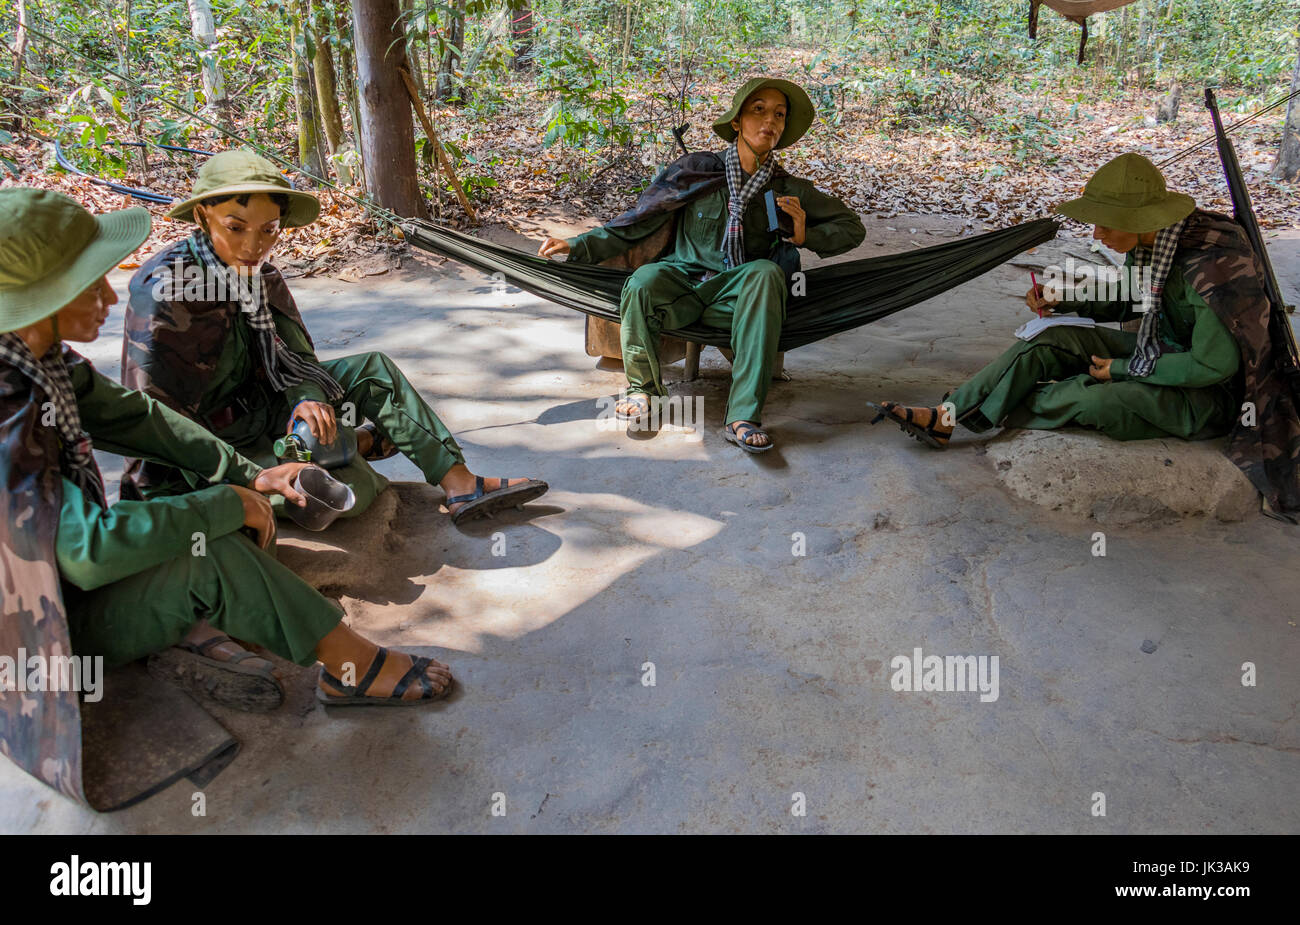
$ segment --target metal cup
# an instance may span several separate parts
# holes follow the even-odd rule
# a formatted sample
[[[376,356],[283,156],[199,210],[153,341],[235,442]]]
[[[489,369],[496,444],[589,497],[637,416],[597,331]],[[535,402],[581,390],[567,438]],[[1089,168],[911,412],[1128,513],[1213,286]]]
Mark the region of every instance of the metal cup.
[[[338,517],[355,507],[355,497],[351,487],[332,477],[323,469],[316,466],[308,466],[300,471],[294,482],[294,488],[307,499],[306,507],[301,507],[292,502],[286,502],[286,508],[292,520],[304,528],[313,531],[322,531]]]

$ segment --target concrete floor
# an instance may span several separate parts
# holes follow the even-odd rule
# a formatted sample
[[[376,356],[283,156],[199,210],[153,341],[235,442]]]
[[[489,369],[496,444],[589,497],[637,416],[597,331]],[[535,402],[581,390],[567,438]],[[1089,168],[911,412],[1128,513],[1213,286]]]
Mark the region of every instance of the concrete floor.
[[[866,398],[933,401],[1005,347],[1023,318],[1027,271],[1006,266],[944,297],[792,353],[764,417],[780,447],[761,457],[744,455],[719,436],[728,373],[717,352],[706,352],[703,378],[678,390],[705,399],[702,431],[633,436],[595,426],[596,400],[619,390],[621,375],[596,370],[581,349],[583,318],[454,265],[408,260],[406,270],[354,284],[320,279],[293,282],[322,357],[382,349],[395,358],[457,435],[476,471],[546,477],[553,491],[525,513],[460,532],[436,508],[437,491],[404,485],[351,534],[368,529],[375,542],[322,550],[354,626],[385,644],[417,646],[453,664],[461,690],[433,709],[326,711],[312,703],[310,672],[288,671],[289,704],[269,716],[213,711],[244,743],[243,754],[206,789],[207,816],[194,818],[188,781],[122,813],[96,816],[0,761],[0,830],[8,832],[938,832],[1239,833],[1300,831],[1300,630],[1300,531],[1259,515],[1232,525],[1199,516],[1160,526],[1107,527],[1107,556],[1091,555],[1096,522],[1016,500],[998,482],[980,439],[966,435],[940,455],[886,426],[867,427]],[[926,654],[999,656],[1000,697],[987,703],[974,694],[891,690],[890,660],[920,647]],[[871,221],[866,255],[945,239],[957,227],[937,217]],[[1290,300],[1300,287],[1299,234],[1269,242]],[[88,355],[115,377],[122,329],[118,310]],[[395,478],[414,478],[415,469],[399,458],[382,465]],[[1242,663],[1256,664],[1257,686],[1242,686]],[[792,556],[793,534],[805,535],[806,556]],[[493,556],[494,532],[505,535],[505,556]],[[807,815],[791,813],[801,793]]]

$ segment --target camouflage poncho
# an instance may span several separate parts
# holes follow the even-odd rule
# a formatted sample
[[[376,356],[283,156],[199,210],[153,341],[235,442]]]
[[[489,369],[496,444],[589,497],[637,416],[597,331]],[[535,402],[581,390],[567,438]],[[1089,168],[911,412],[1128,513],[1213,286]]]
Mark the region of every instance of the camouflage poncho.
[[[210,384],[211,376],[242,308],[234,291],[224,299],[205,299],[187,291],[182,299],[155,298],[155,287],[163,274],[181,269],[186,278],[202,273],[203,263],[194,252],[188,238],[171,245],[148,260],[130,280],[130,301],[126,313],[122,368],[122,384],[145,393],[197,421],[199,405]],[[263,268],[262,278],[269,307],[301,329],[310,344],[303,320],[280,272],[268,263]]]
[[[62,503],[62,476],[57,429],[40,425],[47,396],[14,366],[0,363],[0,467],[5,483],[3,520],[0,527],[0,653],[17,659],[21,648],[29,655],[68,656],[73,655],[55,548]],[[80,701],[75,691],[41,692],[0,691],[0,751],[22,768],[68,797],[84,802]],[[88,361],[69,349],[65,355],[69,366]]]
[[[633,206],[603,226],[607,229],[625,228],[660,215],[673,213],[699,197],[726,187],[728,183],[725,161],[721,154],[710,152],[690,152],[670,163],[642,192]],[[606,261],[605,265],[633,269],[657,259],[669,248],[674,238],[675,220],[667,223],[655,233],[631,245],[626,253]],[[796,248],[787,241],[779,241],[771,257],[783,266],[789,273],[799,269],[799,257]],[[789,173],[778,163],[773,165],[770,179],[789,177]]]
[[[204,265],[188,237],[171,245],[147,260],[131,279],[125,321],[121,384],[146,394],[211,430],[218,429],[201,417],[200,406],[208,390],[234,324],[243,323],[238,293],[206,290]],[[292,295],[280,272],[268,263],[262,269],[263,294],[272,313],[282,316],[301,331],[303,342],[312,343]],[[176,470],[156,462],[128,459],[120,494],[125,500],[147,497],[151,489],[172,479]],[[169,276],[175,281],[171,293],[164,283]],[[255,375],[265,383],[265,374],[259,366]]]
[[[1233,335],[1241,351],[1240,402],[1253,404],[1253,416],[1244,408],[1228,438],[1227,455],[1244,472],[1266,500],[1271,515],[1293,522],[1300,522],[1300,421],[1295,398],[1277,366],[1278,352],[1270,333],[1270,305],[1263,286],[1264,270],[1241,227],[1228,216],[1197,210],[1188,218],[1176,258],[1188,283],[1197,291]]]

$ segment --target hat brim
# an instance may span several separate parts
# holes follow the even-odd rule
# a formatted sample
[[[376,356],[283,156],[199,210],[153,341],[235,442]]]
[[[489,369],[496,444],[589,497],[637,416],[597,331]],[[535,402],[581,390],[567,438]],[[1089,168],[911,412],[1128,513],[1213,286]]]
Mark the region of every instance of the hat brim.
[[[43,279],[24,287],[0,293],[0,333],[10,332],[36,323],[54,314],[70,303],[121,263],[146,241],[152,227],[152,218],[147,209],[136,207],[94,216],[99,230],[88,244],[64,266]]]
[[[788,104],[786,126],[773,150],[786,148],[798,141],[810,128],[815,117],[815,109],[809,96],[799,85],[787,80],[773,78],[764,80],[741,97],[734,98],[731,107],[712,127],[718,136],[729,142],[734,141],[738,132],[730,125],[737,117],[745,102],[761,90],[773,88],[785,94]]]
[[[1081,197],[1061,203],[1055,208],[1058,213],[1082,222],[1131,233],[1141,234],[1159,230],[1176,223],[1191,214],[1196,209],[1195,200],[1184,193],[1170,192],[1159,202],[1133,208],[1128,208],[1094,201],[1085,197]]]
[[[233,184],[206,191],[199,195],[193,196],[174,206],[167,214],[170,218],[196,223],[193,212],[194,206],[208,199],[224,196],[261,193],[266,194],[282,194],[289,197],[289,206],[281,221],[282,227],[300,227],[311,224],[318,218],[321,209],[319,200],[311,193],[270,183],[256,182],[246,182]]]

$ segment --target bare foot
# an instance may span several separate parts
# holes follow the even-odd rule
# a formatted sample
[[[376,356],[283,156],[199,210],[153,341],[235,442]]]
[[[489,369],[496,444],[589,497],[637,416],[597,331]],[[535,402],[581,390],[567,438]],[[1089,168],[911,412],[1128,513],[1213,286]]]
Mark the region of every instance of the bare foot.
[[[644,416],[650,412],[650,404],[649,397],[643,393],[631,393],[615,405],[616,415],[623,418],[638,418]]]

